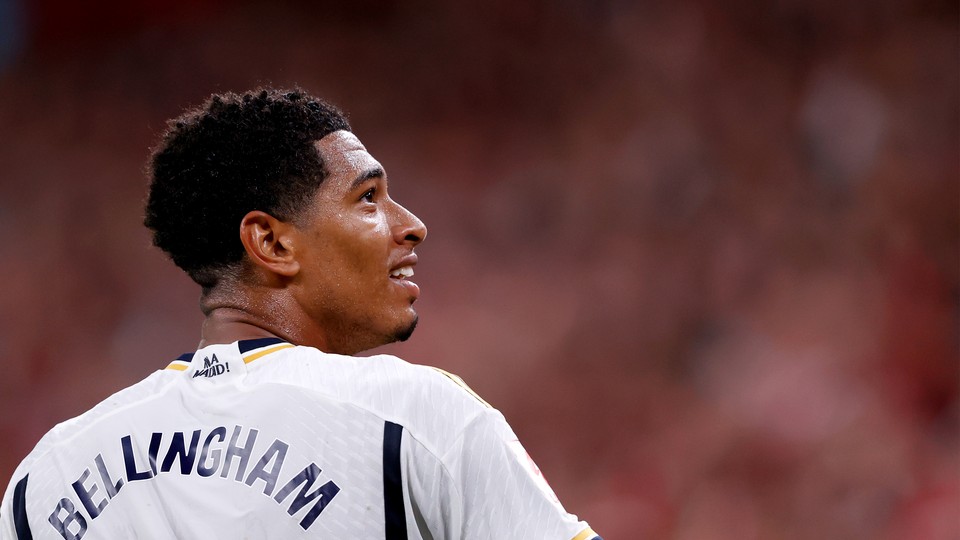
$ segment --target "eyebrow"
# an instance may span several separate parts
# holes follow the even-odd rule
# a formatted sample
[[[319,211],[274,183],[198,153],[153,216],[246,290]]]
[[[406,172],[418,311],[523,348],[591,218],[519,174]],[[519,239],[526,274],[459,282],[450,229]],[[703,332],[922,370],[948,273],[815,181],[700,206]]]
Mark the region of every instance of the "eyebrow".
[[[350,189],[355,189],[368,180],[376,178],[382,178],[385,176],[385,172],[382,167],[375,167],[365,171],[353,180]]]

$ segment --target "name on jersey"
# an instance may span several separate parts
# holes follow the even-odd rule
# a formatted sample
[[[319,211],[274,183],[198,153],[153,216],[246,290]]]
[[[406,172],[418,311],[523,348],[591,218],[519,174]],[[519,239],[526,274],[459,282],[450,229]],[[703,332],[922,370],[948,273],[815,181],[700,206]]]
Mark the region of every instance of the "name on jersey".
[[[196,475],[205,478],[218,476],[262,491],[263,495],[284,506],[289,499],[286,509],[289,516],[293,516],[312,503],[299,522],[300,527],[307,531],[341,489],[331,479],[310,492],[323,470],[314,463],[292,473],[283,469],[290,444],[275,438],[264,451],[254,454],[259,430],[236,425],[228,437],[228,429],[224,426],[216,427],[207,432],[199,429],[192,432],[152,433],[144,456],[129,434],[118,440],[124,470],[110,470],[101,452],[71,485],[72,493],[60,499],[47,520],[65,540],[80,540],[93,520],[97,519],[127,484],[150,480],[164,474]]]

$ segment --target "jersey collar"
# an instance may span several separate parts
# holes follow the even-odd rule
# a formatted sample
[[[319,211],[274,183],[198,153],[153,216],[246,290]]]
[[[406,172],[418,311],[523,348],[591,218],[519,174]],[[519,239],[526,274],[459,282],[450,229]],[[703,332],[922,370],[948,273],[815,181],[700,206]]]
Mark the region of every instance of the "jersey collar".
[[[279,338],[273,337],[244,340],[236,342],[239,351],[246,365],[266,355],[279,350],[293,347],[295,346]],[[181,355],[167,366],[166,369],[181,371],[188,369],[196,352],[189,352]]]

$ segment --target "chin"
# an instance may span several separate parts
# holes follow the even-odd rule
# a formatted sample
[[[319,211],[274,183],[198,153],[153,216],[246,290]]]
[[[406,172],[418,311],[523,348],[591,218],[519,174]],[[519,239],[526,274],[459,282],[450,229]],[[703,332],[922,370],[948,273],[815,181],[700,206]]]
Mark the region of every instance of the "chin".
[[[392,341],[397,342],[395,341],[403,342],[410,338],[416,327],[418,322],[418,316],[415,315],[412,321],[408,324],[404,326],[399,329],[394,333]]]

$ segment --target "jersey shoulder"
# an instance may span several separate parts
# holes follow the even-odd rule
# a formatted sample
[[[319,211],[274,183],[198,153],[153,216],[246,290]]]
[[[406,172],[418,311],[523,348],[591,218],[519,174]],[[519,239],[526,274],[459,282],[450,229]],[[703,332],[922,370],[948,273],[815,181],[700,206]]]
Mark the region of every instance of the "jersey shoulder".
[[[97,426],[100,422],[107,421],[117,413],[143,402],[155,398],[160,394],[163,387],[173,382],[169,372],[156,371],[144,379],[113,394],[82,414],[61,422],[45,433],[31,451],[21,462],[13,478],[23,475],[21,471],[29,469],[32,464],[53,450],[68,444],[76,437],[81,436],[84,432]]]
[[[438,368],[411,363],[392,355],[379,355],[367,357],[353,357],[328,354],[309,347],[296,347],[287,350],[284,358],[272,365],[273,374],[264,374],[267,378],[282,377],[286,382],[312,390],[328,398],[351,404],[365,409],[387,421],[402,425],[412,436],[440,453],[479,415],[500,414],[471,389],[460,377]]]

